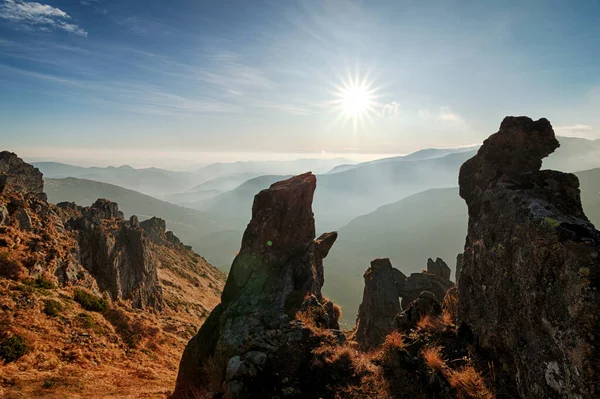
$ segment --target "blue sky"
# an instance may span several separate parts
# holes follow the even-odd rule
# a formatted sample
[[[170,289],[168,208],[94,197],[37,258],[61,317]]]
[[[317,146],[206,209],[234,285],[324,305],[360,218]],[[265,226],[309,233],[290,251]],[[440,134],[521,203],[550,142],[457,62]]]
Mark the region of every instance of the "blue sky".
[[[114,163],[154,162],[162,158],[204,161],[288,157],[309,154],[345,154],[356,158],[409,152],[423,147],[468,145],[479,142],[497,129],[504,115],[525,115],[549,118],[559,134],[593,138],[600,137],[600,50],[600,1],[523,0],[519,1],[332,1],[126,0],[0,0],[0,136],[3,146],[27,157]],[[334,104],[336,88],[351,75],[368,79],[377,96],[369,119],[357,126],[340,119]]]

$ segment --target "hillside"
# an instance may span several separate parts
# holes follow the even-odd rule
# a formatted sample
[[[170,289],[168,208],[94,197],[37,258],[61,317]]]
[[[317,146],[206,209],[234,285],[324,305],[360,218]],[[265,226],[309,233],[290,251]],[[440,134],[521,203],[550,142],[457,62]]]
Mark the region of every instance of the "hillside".
[[[193,179],[193,174],[188,172],[178,172],[155,168],[149,168],[137,169],[130,166],[108,167],[83,167],[53,162],[38,162],[32,164],[41,171],[46,179],[55,178],[66,178],[70,177],[97,181],[112,184],[155,196],[182,191],[190,187],[190,183]]]
[[[128,221],[115,203],[101,198],[86,208],[70,203],[51,204],[47,202],[41,173],[11,153],[1,152],[0,161],[0,396],[8,398],[43,397],[87,398],[91,397],[164,398],[175,382],[178,363],[186,343],[219,301],[226,277],[179,240],[160,218],[152,218],[141,222],[133,215]]]
[[[45,191],[50,202],[57,203],[65,201],[74,202],[80,205],[89,205],[98,198],[105,198],[118,203],[120,208],[127,217],[135,214],[141,219],[156,216],[166,220],[169,228],[185,242],[193,247],[198,253],[203,253],[201,237],[223,230],[227,230],[230,224],[224,217],[209,213],[182,207],[137,192],[113,185],[84,179],[66,178],[68,179],[46,179]]]

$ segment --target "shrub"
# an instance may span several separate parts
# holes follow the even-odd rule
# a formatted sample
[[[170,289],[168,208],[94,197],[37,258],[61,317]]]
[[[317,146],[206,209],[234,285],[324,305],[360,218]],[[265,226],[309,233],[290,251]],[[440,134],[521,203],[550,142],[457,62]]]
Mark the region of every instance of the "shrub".
[[[0,358],[4,360],[7,363],[13,362],[17,360],[23,356],[26,352],[28,348],[24,337],[16,335],[17,336],[12,336],[6,339],[0,343]]]
[[[406,347],[403,336],[397,331],[392,331],[386,338],[381,348],[380,355],[379,355],[384,365],[388,367],[397,367],[400,363],[401,356]]]
[[[53,289],[57,288],[53,281],[43,276],[39,276],[34,280],[25,280],[23,283],[33,288],[40,289]]]
[[[50,299],[45,301],[44,302],[44,313],[49,316],[56,316],[63,310],[63,306],[61,302],[54,300]]]
[[[90,311],[103,312],[107,309],[108,305],[107,301],[103,298],[98,297],[82,289],[76,289],[74,295],[74,300],[80,304],[84,309]]]
[[[18,280],[23,274],[24,270],[19,262],[11,258],[9,252],[0,252],[0,276],[14,280]]]

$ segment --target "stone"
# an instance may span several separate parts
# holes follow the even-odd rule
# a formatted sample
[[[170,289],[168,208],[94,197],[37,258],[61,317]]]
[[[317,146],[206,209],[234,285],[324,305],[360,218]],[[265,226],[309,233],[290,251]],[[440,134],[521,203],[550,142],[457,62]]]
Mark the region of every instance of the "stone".
[[[250,351],[245,354],[245,360],[260,368],[264,367],[266,363],[267,359],[267,355],[265,353],[257,351]]]
[[[17,221],[21,229],[28,231],[32,230],[33,226],[31,218],[27,209],[23,208],[17,208],[13,215],[14,217]]]
[[[105,199],[98,199],[91,207],[85,208],[88,218],[93,219],[124,219],[124,215],[118,208],[118,204],[109,200]]]
[[[353,338],[358,343],[361,350],[367,350],[378,347],[384,342],[385,338],[390,332],[394,330],[394,319],[401,310],[398,294],[398,289],[392,265],[388,258],[376,259],[371,262],[371,265],[364,274],[365,286],[363,294],[363,300],[358,311],[356,332]]]
[[[197,334],[188,344],[182,357],[173,398],[184,398],[192,392],[202,389],[205,362],[216,353],[226,353],[244,358],[244,353],[260,348],[266,354],[303,347],[303,342],[310,332],[296,317],[300,309],[312,306],[304,303],[307,298],[325,312],[333,309],[322,296],[321,289],[324,281],[323,260],[337,237],[337,233],[327,233],[315,240],[315,224],[312,209],[312,202],[316,185],[316,177],[310,172],[275,183],[255,196],[252,211],[252,218],[243,235],[240,251],[234,260],[219,304],[212,312]],[[289,372],[306,363],[301,356],[308,356],[312,352],[308,351],[293,358],[285,357]],[[251,389],[261,389],[250,384],[244,384],[244,397],[252,397]],[[273,336],[264,342],[269,330],[282,332],[278,337]],[[337,316],[331,313],[327,318],[337,322]],[[234,382],[226,378],[225,386]]]
[[[545,118],[535,121],[526,117],[506,117],[497,132],[487,139],[474,157],[462,164],[459,176],[459,190],[468,207],[469,222],[458,287],[458,321],[463,330],[469,329],[480,347],[493,354],[503,367],[510,370],[520,396],[530,398],[591,398],[600,396],[600,338],[599,334],[600,316],[600,261],[596,255],[600,250],[600,234],[588,220],[582,209],[578,179],[573,174],[541,169],[543,159],[560,146],[550,123]]]
[[[9,217],[9,213],[6,207],[4,206],[0,206],[0,226],[7,224]]]
[[[402,309],[406,309],[410,304],[410,303],[418,298],[421,293],[426,291],[431,293],[440,301],[442,301],[448,290],[454,286],[454,283],[447,279],[438,276],[438,275],[426,273],[412,273],[406,280],[402,289],[400,290],[399,295],[402,299],[401,303]]]
[[[446,280],[450,280],[451,273],[451,269],[449,267],[442,259],[438,257],[435,262],[430,258],[428,259],[427,264],[427,273],[433,274],[442,278]]]
[[[435,295],[430,292],[425,291],[420,294],[418,298],[409,304],[409,306],[396,316],[394,320],[394,325],[395,329],[401,332],[405,332],[415,328],[422,317],[426,315],[435,316],[439,316],[442,312],[442,307]]]
[[[30,193],[43,200],[48,199],[44,193],[44,187],[43,174],[36,168],[25,162],[15,154],[7,151],[2,151],[0,154],[0,194],[10,191],[25,193]]]
[[[155,217],[153,217],[140,223],[140,227],[144,230],[149,240],[155,244],[162,245],[166,245],[168,241],[166,235],[166,222],[162,219]]]

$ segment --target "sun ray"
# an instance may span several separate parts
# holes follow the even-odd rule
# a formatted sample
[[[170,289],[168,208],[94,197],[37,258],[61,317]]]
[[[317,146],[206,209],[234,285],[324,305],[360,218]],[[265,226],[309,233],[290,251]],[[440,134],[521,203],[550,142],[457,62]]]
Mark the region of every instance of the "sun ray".
[[[337,98],[332,103],[335,110],[338,114],[336,121],[342,120],[345,122],[350,122],[355,130],[366,121],[373,121],[373,115],[376,111],[377,102],[376,101],[378,88],[374,88],[368,72],[362,76],[357,70],[354,74],[348,70],[346,79],[342,80],[339,84],[335,85],[335,90],[332,94]]]

